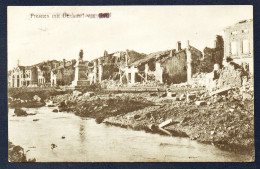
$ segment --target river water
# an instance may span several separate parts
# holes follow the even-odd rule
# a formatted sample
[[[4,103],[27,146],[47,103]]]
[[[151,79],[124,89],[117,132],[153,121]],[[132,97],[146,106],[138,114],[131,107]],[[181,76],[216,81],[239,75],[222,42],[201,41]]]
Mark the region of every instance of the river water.
[[[36,158],[36,162],[197,162],[201,161],[210,162],[222,162],[226,161],[231,162],[245,161],[250,160],[249,156],[237,154],[221,150],[212,145],[202,144],[187,138],[163,136],[162,135],[147,133],[143,131],[138,131],[102,124],[97,124],[94,119],[82,118],[70,113],[52,113],[53,108],[45,107],[37,108],[24,109],[29,113],[36,113],[36,115],[21,117],[14,116],[14,110],[10,108],[8,115],[8,139],[15,144],[23,147],[27,153],[27,158]],[[52,151],[51,144],[58,145]],[[33,119],[40,119],[34,122]],[[65,136],[64,140],[61,136]]]

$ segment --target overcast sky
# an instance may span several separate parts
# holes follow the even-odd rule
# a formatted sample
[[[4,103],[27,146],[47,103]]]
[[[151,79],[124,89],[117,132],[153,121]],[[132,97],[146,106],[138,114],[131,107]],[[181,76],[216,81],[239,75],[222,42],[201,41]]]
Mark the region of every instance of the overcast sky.
[[[131,49],[139,52],[148,53],[175,48],[177,41],[181,41],[183,48],[188,39],[191,45],[202,51],[207,46],[212,47],[216,34],[221,34],[223,29],[241,20],[253,18],[253,6],[113,6],[93,6],[91,7],[8,7],[8,70],[17,65],[17,60],[20,59],[20,65],[31,65],[43,61],[55,59],[60,61],[64,58],[68,60],[77,59],[79,54],[80,49],[84,49],[84,60],[90,60],[103,55],[104,49],[110,53],[121,50]],[[91,14],[106,13],[110,13],[111,17],[104,19],[86,17],[82,18],[52,18],[52,14],[61,14],[65,13],[72,14]],[[31,14],[38,15],[49,15],[49,18],[36,18]]]

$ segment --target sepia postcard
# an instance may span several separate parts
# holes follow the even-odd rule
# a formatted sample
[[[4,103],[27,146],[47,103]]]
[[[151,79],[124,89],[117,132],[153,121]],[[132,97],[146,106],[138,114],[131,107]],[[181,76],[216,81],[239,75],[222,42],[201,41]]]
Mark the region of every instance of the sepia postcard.
[[[8,6],[7,11],[8,81],[8,162],[15,162],[251,162],[255,162],[254,101],[254,69],[253,6],[249,5],[159,6]]]

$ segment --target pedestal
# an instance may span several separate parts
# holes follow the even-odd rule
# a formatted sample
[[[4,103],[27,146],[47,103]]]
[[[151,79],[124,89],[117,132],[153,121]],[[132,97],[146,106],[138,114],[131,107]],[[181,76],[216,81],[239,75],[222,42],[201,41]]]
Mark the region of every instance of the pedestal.
[[[88,80],[87,67],[87,66],[79,62],[78,62],[75,67],[75,77],[73,81],[72,80],[72,84],[71,86],[76,88],[79,87],[83,87],[88,86],[90,85],[90,81]]]

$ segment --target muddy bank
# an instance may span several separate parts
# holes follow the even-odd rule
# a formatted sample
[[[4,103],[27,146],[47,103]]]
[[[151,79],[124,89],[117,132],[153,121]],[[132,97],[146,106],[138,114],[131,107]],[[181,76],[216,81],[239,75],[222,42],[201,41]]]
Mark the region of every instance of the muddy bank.
[[[20,146],[18,145],[14,145],[12,142],[8,141],[8,161],[11,162],[36,162],[36,161],[35,157],[34,159],[27,159],[26,154],[27,153],[23,151],[25,150]]]
[[[32,100],[35,95],[39,96],[40,98],[44,100],[50,97],[51,96],[59,95],[73,92],[70,90],[62,90],[58,89],[51,87],[53,88],[42,88],[36,87],[38,88],[8,88],[8,97],[15,98],[13,99],[26,100]]]
[[[177,90],[173,93],[134,93],[106,94],[100,95],[96,93],[93,94],[76,92],[72,94],[59,95],[52,98],[52,101],[59,103],[59,111],[65,111],[72,112],[79,116],[95,118],[98,122],[102,122],[122,127],[129,127],[138,130],[145,130],[149,132],[162,133],[175,136],[189,137],[190,139],[205,143],[215,144],[227,150],[230,149],[235,150],[240,153],[246,152],[252,154],[254,153],[254,100],[252,88],[246,92],[238,88],[230,88],[214,94],[202,91],[182,93]],[[158,126],[163,122],[170,119],[172,123],[161,130]]]
[[[68,93],[69,93],[73,92],[70,90],[63,91],[63,90],[52,88],[9,88],[8,91],[8,107],[11,108],[19,108],[23,107],[28,108],[33,108],[45,106],[45,104],[44,100],[52,96],[60,95]]]
[[[237,88],[229,91],[230,92],[222,95],[216,95],[211,97],[198,95],[192,100],[187,98],[183,101],[176,101],[176,98],[172,99],[171,103],[163,103],[159,106],[152,106],[139,110],[125,114],[112,117],[105,119],[104,122],[110,124],[137,129],[143,129],[152,132],[154,131],[164,133],[169,135],[167,131],[174,136],[187,136],[191,139],[204,143],[212,143],[223,149],[235,151],[241,153],[254,154],[254,105],[253,96],[249,92],[245,94],[239,94],[241,89]],[[166,132],[159,130],[153,126],[157,127],[162,123],[170,119],[172,121],[171,124],[163,128]]]
[[[132,97],[128,94],[109,94],[99,95],[87,93],[79,96],[75,91],[74,94],[69,94],[61,95],[50,98],[52,102],[57,103],[58,105],[59,113],[64,111],[68,112],[72,112],[79,116],[84,117],[88,117],[95,118],[98,123],[102,122],[105,118],[116,116],[120,114],[122,115],[133,111],[138,110],[154,105],[154,103],[142,97]]]

